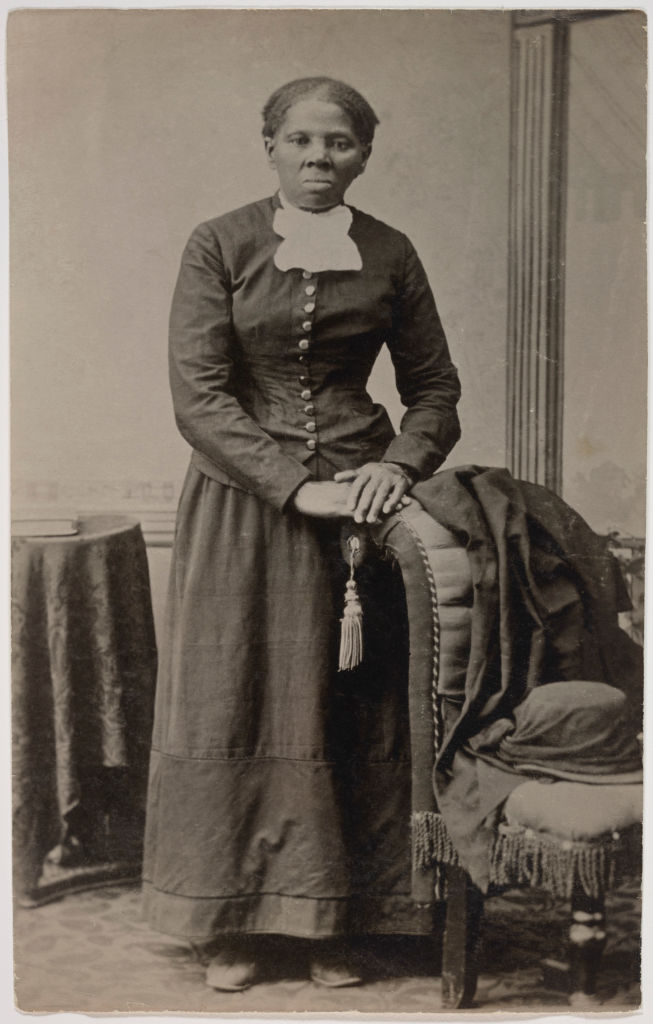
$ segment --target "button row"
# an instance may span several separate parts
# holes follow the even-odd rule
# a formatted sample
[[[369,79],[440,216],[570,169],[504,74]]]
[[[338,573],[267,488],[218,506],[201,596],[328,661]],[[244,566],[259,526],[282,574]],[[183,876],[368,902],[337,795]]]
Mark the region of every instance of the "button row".
[[[305,354],[310,348],[310,334],[313,325],[310,316],[315,311],[316,303],[312,298],[316,293],[316,286],[312,283],[304,286],[304,293],[310,299],[302,307],[303,312],[309,315],[301,324],[301,329],[305,336],[298,341],[298,347],[300,351],[298,358],[299,364],[307,364],[308,358]],[[314,404],[308,401],[312,396],[310,385],[310,377],[302,373],[299,377],[299,382],[302,388],[300,395],[303,402],[309,403],[303,406],[303,411],[306,416],[314,416],[315,412]],[[304,429],[310,434],[315,434],[317,430],[317,424],[314,419],[310,419],[304,423]],[[315,451],[317,447],[317,442],[315,438],[311,437],[305,441],[306,446],[309,451]],[[313,276],[312,271],[302,270],[302,276],[305,281],[309,281]]]

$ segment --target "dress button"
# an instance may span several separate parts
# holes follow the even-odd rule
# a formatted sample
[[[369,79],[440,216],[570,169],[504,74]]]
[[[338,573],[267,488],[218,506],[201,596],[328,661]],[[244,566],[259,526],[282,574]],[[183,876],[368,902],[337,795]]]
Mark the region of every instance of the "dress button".
[[[312,433],[316,431],[316,425],[315,421],[308,421],[305,425],[305,429],[310,432]]]
[[[312,328],[312,321],[308,320],[302,323],[302,329],[307,332],[311,330]]]
[[[314,285],[310,285],[305,288],[305,294],[309,296],[311,296],[315,294],[316,289]]]
[[[311,382],[309,377],[304,375],[300,375],[299,379],[299,383],[303,386],[307,385]]]
[[[303,308],[306,313],[312,313],[315,309],[315,302],[309,302],[305,304]]]
[[[302,400],[307,401],[311,396],[311,392],[309,389],[305,389],[301,392],[300,396]]]
[[[313,404],[309,403],[304,408],[304,410],[305,414],[310,415],[314,414],[315,410],[315,408]]]
[[[299,348],[304,351],[306,351],[309,347],[310,342],[306,339],[301,339],[298,344]]]
[[[298,361],[303,364],[307,362],[307,357],[304,355],[299,355],[298,357]]]
[[[302,274],[303,278],[307,280],[311,278],[312,276],[312,272],[307,270],[303,270]]]
[[[317,443],[314,439],[310,439],[306,441],[306,447],[310,450],[312,451],[316,449]]]

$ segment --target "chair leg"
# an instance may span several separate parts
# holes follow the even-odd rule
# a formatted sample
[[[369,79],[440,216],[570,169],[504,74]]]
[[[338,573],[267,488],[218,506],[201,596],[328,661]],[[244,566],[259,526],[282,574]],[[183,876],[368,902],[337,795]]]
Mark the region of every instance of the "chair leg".
[[[447,891],[446,914],[442,959],[442,1004],[444,1009],[459,1009],[471,1006],[475,993],[478,975],[477,948],[483,908],[483,895],[473,884],[464,870],[456,866],[447,866],[446,871]]]
[[[572,920],[569,931],[570,1003],[575,1007],[596,1006],[599,1001],[596,992],[596,985],[599,974],[601,959],[606,941],[604,900],[589,898],[576,883],[572,897]]]

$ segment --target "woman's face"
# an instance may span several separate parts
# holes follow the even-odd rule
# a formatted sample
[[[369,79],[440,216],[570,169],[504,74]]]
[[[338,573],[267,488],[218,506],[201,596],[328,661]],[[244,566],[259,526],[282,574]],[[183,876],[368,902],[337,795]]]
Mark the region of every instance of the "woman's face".
[[[282,192],[293,205],[315,211],[327,209],[341,203],[348,186],[365,168],[371,147],[362,145],[355,133],[348,117],[337,104],[317,99],[307,99],[296,102],[289,110],[275,137],[264,140],[269,163],[277,172]]]

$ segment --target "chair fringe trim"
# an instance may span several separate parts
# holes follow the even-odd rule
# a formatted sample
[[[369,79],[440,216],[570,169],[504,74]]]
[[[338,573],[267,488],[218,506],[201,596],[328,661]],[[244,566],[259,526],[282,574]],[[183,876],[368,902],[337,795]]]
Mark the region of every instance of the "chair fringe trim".
[[[557,898],[570,899],[575,885],[579,885],[589,898],[598,899],[627,878],[638,874],[641,857],[641,827],[631,827],[622,834],[616,832],[593,841],[572,841],[519,826],[502,823],[498,828],[490,854],[490,884],[498,886],[526,886],[544,889]],[[459,865],[459,859],[441,815],[434,812],[415,812],[411,817],[413,865],[415,869],[428,870],[436,869],[436,890],[441,889],[443,880],[439,869],[451,865]]]
[[[453,864],[457,865],[459,861],[457,852],[452,842],[441,814],[434,812],[414,812],[411,817],[413,868],[417,869],[428,870],[439,865]]]
[[[527,886],[545,889],[556,897],[566,899],[571,897],[575,884],[579,884],[588,897],[598,899],[634,872],[638,858],[641,854],[641,832],[636,828],[627,830],[624,834],[614,833],[591,842],[565,840],[516,825],[500,824],[494,841],[490,861],[490,882],[499,886]]]

